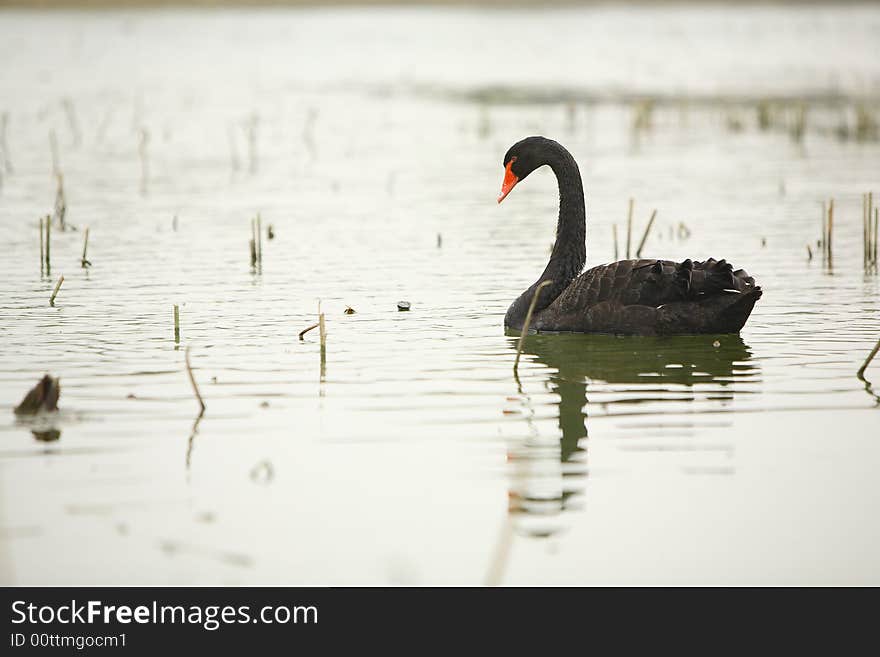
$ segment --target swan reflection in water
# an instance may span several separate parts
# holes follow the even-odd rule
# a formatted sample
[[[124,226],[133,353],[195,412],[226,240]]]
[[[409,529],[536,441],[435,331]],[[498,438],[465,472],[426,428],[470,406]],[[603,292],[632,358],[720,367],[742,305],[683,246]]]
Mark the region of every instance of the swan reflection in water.
[[[546,365],[550,369],[541,375],[520,367],[521,397],[529,434],[507,453],[510,466],[509,511],[510,529],[517,534],[535,537],[549,537],[564,528],[564,512],[582,505],[587,475],[588,394],[595,396],[591,408],[604,415],[647,414],[657,428],[662,428],[664,413],[669,412],[719,411],[760,376],[747,346],[738,335],[708,335],[652,338],[573,334],[537,334],[526,337],[522,358],[524,364],[530,361]],[[535,379],[542,376],[543,388],[559,396],[555,411],[559,429],[554,432],[540,431],[535,418],[535,404],[530,395],[539,392]],[[515,352],[517,340],[511,340],[511,347]]]

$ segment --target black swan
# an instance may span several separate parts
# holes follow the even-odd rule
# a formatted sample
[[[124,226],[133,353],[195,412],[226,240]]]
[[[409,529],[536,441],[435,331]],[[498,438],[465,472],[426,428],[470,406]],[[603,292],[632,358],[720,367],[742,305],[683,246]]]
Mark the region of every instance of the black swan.
[[[521,330],[536,290],[546,281],[553,281],[539,290],[529,329],[539,331],[649,335],[720,333],[737,333],[743,327],[762,291],[744,270],[736,270],[724,260],[690,261],[677,262],[652,259],[624,260],[592,268],[582,273],[586,258],[586,219],[583,187],[578,167],[572,156],[560,143],[534,135],[511,146],[504,158],[505,175],[498,203],[519,183],[540,166],[549,165],[556,175],[559,189],[559,215],[555,242],[549,262],[539,279],[513,302],[505,315],[505,328]]]

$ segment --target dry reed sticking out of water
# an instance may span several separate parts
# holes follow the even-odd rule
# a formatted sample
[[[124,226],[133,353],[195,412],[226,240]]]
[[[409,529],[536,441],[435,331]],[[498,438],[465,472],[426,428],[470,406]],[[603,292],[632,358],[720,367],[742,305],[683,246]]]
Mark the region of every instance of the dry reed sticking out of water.
[[[58,223],[60,230],[66,230],[66,225],[65,221],[66,213],[66,199],[63,181],[63,175],[57,172],[56,177],[57,186],[56,189],[56,195],[54,207],[54,220]]]
[[[531,319],[539,294],[544,287],[553,283],[553,280],[547,280],[540,283],[536,288],[529,306],[523,325],[521,334],[517,346],[517,351],[514,366],[514,373],[518,373],[518,367],[524,342],[530,326]]]
[[[92,264],[87,258],[87,252],[89,236],[89,228],[85,227],[84,238],[83,251],[81,261],[81,268],[89,268]]]
[[[199,417],[204,413],[206,406],[200,392],[191,367],[190,358],[190,345],[187,345],[185,352],[185,362],[188,375],[196,397],[201,409],[200,412]]]
[[[49,305],[54,307],[55,303],[54,302],[64,280],[64,276],[62,274],[57,281],[49,301]]]
[[[174,338],[175,344],[179,344],[180,340],[179,315],[179,306],[175,303],[173,307],[174,327]]]
[[[630,259],[631,253],[631,238],[632,222],[634,206],[634,200],[630,197],[628,204],[627,226],[626,241],[626,259]]]
[[[255,220],[255,234],[256,242],[257,258],[260,265],[262,265],[262,240],[261,217],[259,213],[258,213]]]
[[[256,271],[261,271],[262,263],[262,254],[261,219],[259,214],[251,220],[251,230],[252,234],[249,242],[250,250],[251,268]]]
[[[878,209],[873,207],[873,193],[869,192],[863,195],[863,265],[866,270],[876,270],[878,266]]]
[[[652,213],[635,254],[636,258],[641,258],[641,253],[646,241],[657,214],[656,208]]]
[[[306,333],[318,327],[319,327],[319,323],[315,323],[310,325],[301,331],[298,335],[299,340],[303,341]]]
[[[45,267],[46,259],[45,252],[44,229],[44,221],[41,216],[39,219],[39,228],[40,250],[40,267],[41,277],[43,276]]]
[[[864,382],[864,373],[867,368],[880,349],[880,341],[879,339],[873,348],[860,368],[857,373],[857,377]]]
[[[50,214],[45,217],[45,260],[46,274],[47,276],[51,274],[51,261],[50,257],[51,237],[51,224],[52,222]]]
[[[615,223],[612,226],[613,237],[614,257],[614,261],[618,261],[618,240],[617,227]]]
[[[832,267],[833,255],[832,245],[833,229],[834,200],[830,199],[827,203],[823,201],[822,208],[822,236],[819,243],[823,251],[823,262]]]

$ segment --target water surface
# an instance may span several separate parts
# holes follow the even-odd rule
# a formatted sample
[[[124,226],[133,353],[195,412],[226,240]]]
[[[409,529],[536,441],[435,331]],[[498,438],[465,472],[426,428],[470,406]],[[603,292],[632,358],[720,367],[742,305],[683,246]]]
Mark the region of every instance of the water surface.
[[[859,103],[875,108],[880,86],[877,8],[583,8],[539,12],[465,9],[0,13],[0,112],[7,111],[9,164],[0,187],[0,402],[9,412],[0,414],[0,582],[21,584],[880,583],[879,398],[854,374],[880,335],[880,286],[862,267],[861,193],[880,190],[880,144],[872,139],[840,138],[836,128],[855,125]],[[550,252],[556,212],[555,180],[539,171],[496,206],[504,153],[515,140],[537,132],[563,141],[579,160],[587,191],[589,265],[614,260],[613,225],[623,246],[627,201],[635,198],[635,242],[654,208],[659,214],[643,254],[671,259],[724,257],[756,277],[766,292],[741,335],[655,339],[565,335],[530,336],[515,378],[516,337],[504,335],[501,321],[509,303],[539,275]],[[18,422],[10,410],[46,370],[62,378],[61,414],[50,422]],[[49,132],[55,135],[71,230],[52,232],[52,271],[41,275],[37,217],[52,212],[56,191]],[[818,249],[821,203],[835,199],[834,266],[823,265]],[[249,267],[250,220],[258,213],[276,237],[262,237],[262,268]],[[208,409],[201,419],[183,366],[186,345]],[[296,335],[315,321],[320,299],[329,331],[323,367],[317,331]],[[757,106],[762,98],[783,99],[769,128],[761,131]],[[654,98],[649,129],[633,130],[644,103]],[[90,227],[89,270],[80,267],[84,226]],[[173,304],[180,305],[182,344],[173,340]],[[801,101],[807,107],[804,134],[792,136]],[[47,302],[59,274],[66,277],[54,308]]]

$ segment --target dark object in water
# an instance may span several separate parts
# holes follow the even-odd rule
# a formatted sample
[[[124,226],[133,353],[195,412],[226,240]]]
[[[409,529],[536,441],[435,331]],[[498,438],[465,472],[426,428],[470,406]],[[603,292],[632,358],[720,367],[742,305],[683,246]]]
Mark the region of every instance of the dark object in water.
[[[357,312],[354,309],[349,306],[348,305],[344,311],[344,314],[349,314],[347,315],[354,314]]]
[[[17,415],[33,415],[43,411],[58,411],[57,403],[60,393],[60,383],[58,379],[46,374],[35,387],[30,390],[19,405],[15,407],[14,412]]]
[[[411,307],[411,306],[410,302],[406,301],[400,301],[397,303],[397,307],[399,311],[409,311]]]
[[[60,430],[53,428],[40,431],[36,430],[32,430],[32,434],[37,441],[44,442],[54,442],[59,440],[61,434]]]
[[[512,146],[504,157],[505,174],[499,204],[518,183],[539,167],[549,165],[557,176],[560,198],[557,237],[549,262],[539,279],[515,300],[505,315],[505,327],[521,331],[531,301],[541,282],[554,281],[540,291],[529,328],[541,331],[646,335],[737,333],[743,326],[763,291],[743,269],[736,270],[724,260],[690,261],[677,262],[651,259],[624,260],[582,271],[586,258],[586,219],[583,187],[578,167],[572,155],[559,143],[543,137],[529,137]]]
[[[273,225],[269,224],[267,228],[267,236],[268,240],[273,240],[275,236]]]

